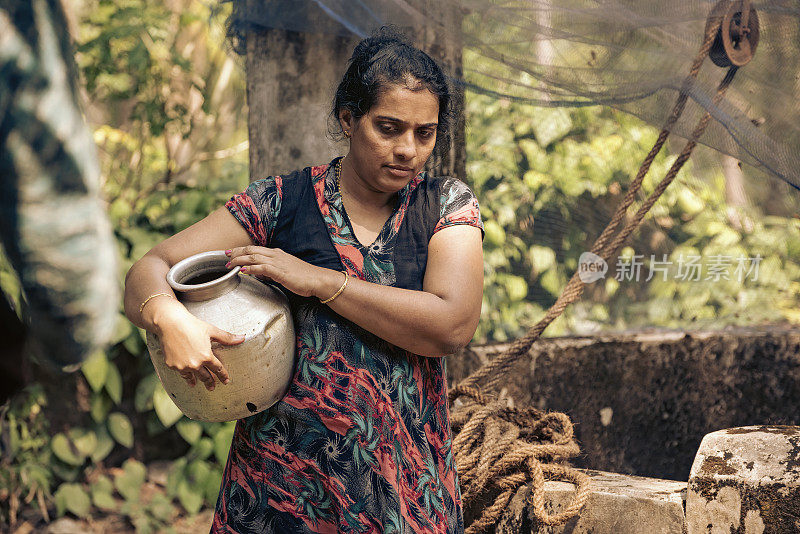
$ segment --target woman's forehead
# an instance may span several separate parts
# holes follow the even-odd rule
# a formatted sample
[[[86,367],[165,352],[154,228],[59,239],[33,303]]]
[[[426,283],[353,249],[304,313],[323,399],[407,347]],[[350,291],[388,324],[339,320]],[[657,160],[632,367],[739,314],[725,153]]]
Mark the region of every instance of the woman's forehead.
[[[438,123],[439,102],[438,97],[424,86],[417,86],[412,89],[404,85],[394,84],[387,84],[379,94],[377,100],[370,110],[371,115],[394,118],[406,122],[420,124],[434,124]]]

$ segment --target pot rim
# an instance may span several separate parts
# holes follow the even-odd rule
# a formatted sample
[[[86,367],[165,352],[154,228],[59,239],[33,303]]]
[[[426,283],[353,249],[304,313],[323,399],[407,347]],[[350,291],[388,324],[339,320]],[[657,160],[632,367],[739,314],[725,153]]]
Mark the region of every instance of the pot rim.
[[[166,276],[167,282],[173,290],[186,294],[212,288],[223,285],[228,281],[237,277],[240,270],[239,265],[233,268],[222,276],[211,281],[200,284],[185,284],[178,281],[190,268],[199,263],[207,264],[212,263],[220,263],[223,268],[228,261],[225,251],[220,250],[203,252],[188,257],[175,264],[168,272]]]

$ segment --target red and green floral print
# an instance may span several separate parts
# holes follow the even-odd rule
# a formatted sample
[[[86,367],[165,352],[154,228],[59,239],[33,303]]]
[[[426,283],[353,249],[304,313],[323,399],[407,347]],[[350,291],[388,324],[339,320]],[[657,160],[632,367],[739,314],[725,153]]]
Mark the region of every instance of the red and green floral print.
[[[270,409],[237,422],[211,531],[233,533],[371,532],[394,533],[455,533],[464,531],[458,480],[452,453],[446,378],[446,358],[421,357],[393,345],[340,316],[316,300],[289,294],[297,336],[298,364],[288,394]],[[396,253],[406,244],[397,240],[404,222],[422,221],[422,195],[417,192],[424,189],[439,206],[424,232],[428,234],[458,223],[482,227],[478,205],[469,188],[459,181],[418,175],[398,194],[395,210],[373,243],[365,245],[357,241],[337,190],[331,164],[310,168],[308,187],[313,189],[314,202],[293,210],[292,217],[321,217],[337,256],[352,277],[385,285],[394,285],[398,259],[408,255]],[[257,244],[269,247],[287,225],[281,218],[282,205],[289,201],[282,189],[294,175],[259,180],[226,204]]]

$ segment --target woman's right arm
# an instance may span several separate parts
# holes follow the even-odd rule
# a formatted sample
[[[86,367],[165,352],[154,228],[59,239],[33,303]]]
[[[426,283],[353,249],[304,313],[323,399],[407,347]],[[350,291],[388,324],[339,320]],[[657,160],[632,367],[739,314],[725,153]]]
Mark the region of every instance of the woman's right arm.
[[[210,391],[215,387],[215,375],[224,384],[228,379],[227,371],[213,352],[212,340],[227,345],[239,343],[245,338],[224,331],[196,318],[176,298],[169,298],[175,295],[166,281],[166,275],[169,269],[178,262],[194,254],[211,250],[223,250],[254,244],[248,233],[227,209],[222,207],[197,223],[167,239],[152,249],[133,265],[126,275],[125,284],[124,305],[126,316],[136,325],[159,336],[165,355],[166,364],[179,372],[190,385],[194,385],[199,378]],[[169,296],[160,296],[148,298],[163,292]]]

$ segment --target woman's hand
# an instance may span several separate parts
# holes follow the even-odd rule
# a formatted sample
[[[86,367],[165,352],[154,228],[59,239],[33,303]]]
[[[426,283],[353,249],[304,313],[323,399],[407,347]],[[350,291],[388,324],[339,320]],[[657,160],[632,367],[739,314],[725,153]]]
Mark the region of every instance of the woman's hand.
[[[230,260],[226,267],[231,268],[239,265],[243,273],[259,276],[280,284],[290,291],[301,296],[318,296],[323,277],[327,275],[330,270],[315,266],[297,258],[279,249],[252,245],[225,251]]]
[[[154,321],[165,357],[165,362],[168,367],[177,371],[190,386],[195,386],[197,378],[204,383],[209,392],[215,388],[215,375],[224,385],[230,381],[228,373],[212,348],[212,341],[224,345],[235,345],[244,341],[244,336],[229,333],[199,319],[186,310],[184,306],[173,299],[161,299]]]

